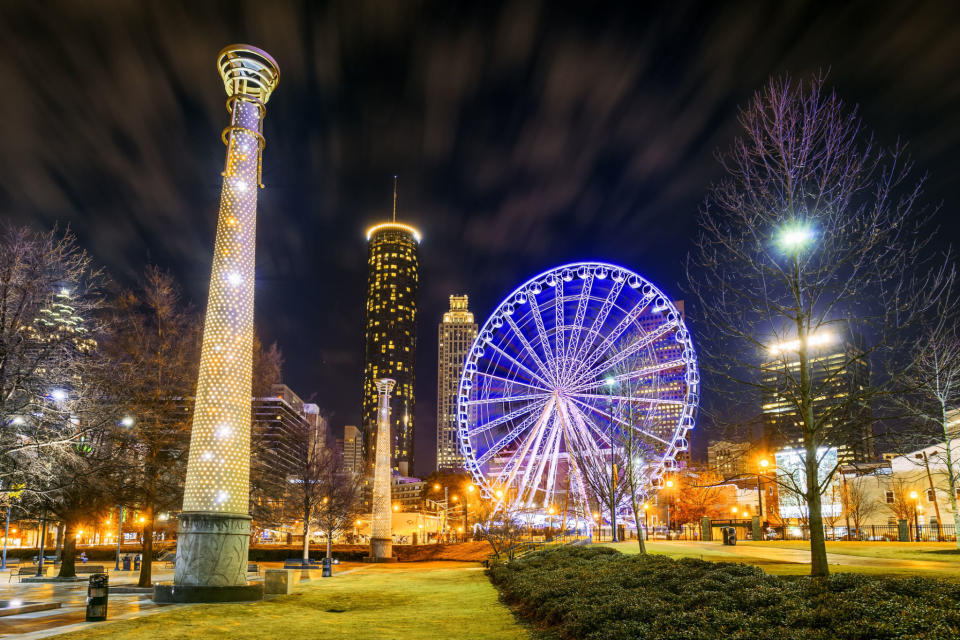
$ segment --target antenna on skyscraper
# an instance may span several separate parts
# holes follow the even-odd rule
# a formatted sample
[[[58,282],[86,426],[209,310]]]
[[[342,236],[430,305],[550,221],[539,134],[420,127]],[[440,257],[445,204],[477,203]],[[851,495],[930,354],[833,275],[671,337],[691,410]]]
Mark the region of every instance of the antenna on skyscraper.
[[[393,205],[393,222],[396,222],[396,208],[397,204],[398,184],[398,177],[396,174],[394,177],[394,182]]]

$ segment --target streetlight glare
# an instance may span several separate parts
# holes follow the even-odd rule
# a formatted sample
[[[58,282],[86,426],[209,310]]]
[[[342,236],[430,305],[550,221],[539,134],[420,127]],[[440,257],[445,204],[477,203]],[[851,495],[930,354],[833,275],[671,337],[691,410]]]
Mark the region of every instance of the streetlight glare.
[[[134,419],[130,416],[125,416],[121,421],[121,425],[125,427],[132,427],[134,424]]]
[[[784,228],[779,235],[778,241],[781,247],[786,250],[797,250],[802,248],[813,238],[813,231],[807,226],[796,225]]]
[[[674,482],[671,480],[667,480],[666,482],[666,486],[667,488],[671,488],[674,486]]]
[[[616,384],[616,379],[613,377],[609,377],[609,376],[605,378],[604,383],[607,386],[612,386]]]
[[[763,468],[767,468],[769,465],[769,464],[768,460],[764,459],[763,458],[760,462],[760,466]]]
[[[806,341],[807,348],[825,345],[831,343],[835,340],[834,334],[829,331],[819,331],[807,336]],[[793,340],[773,344],[769,348],[771,354],[776,355],[780,353],[791,352],[797,351],[801,345],[800,340]]]
[[[67,392],[62,389],[53,389],[50,394],[52,399],[58,402],[61,402],[67,399]]]
[[[918,493],[915,491],[911,491],[910,494],[910,498],[913,500],[917,500],[918,496]]]

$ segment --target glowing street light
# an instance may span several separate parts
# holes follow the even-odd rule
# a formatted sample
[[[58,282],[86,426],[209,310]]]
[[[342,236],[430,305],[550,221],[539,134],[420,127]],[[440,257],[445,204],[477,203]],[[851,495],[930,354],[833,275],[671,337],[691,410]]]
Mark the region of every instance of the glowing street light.
[[[121,425],[128,428],[132,427],[134,424],[134,418],[130,416],[125,416],[121,421]]]
[[[813,232],[809,226],[805,225],[790,225],[780,230],[777,241],[781,248],[787,251],[800,251],[813,237]]]

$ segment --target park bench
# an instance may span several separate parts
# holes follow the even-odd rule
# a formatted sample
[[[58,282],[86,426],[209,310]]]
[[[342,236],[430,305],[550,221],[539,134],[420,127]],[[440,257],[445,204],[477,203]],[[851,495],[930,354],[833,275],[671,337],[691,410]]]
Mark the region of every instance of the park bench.
[[[287,558],[284,563],[284,569],[314,569],[320,567],[319,561],[313,559],[305,560],[298,558]]]
[[[175,568],[176,555],[174,551],[165,551],[157,557],[157,561],[163,562],[166,569],[167,568]]]
[[[30,567],[20,567],[15,571],[11,569],[10,576],[8,582],[12,581],[12,577],[17,576],[20,582],[24,576],[32,576],[36,575],[37,569],[35,565]]]
[[[106,573],[104,565],[76,564],[75,567],[75,574],[88,573]]]

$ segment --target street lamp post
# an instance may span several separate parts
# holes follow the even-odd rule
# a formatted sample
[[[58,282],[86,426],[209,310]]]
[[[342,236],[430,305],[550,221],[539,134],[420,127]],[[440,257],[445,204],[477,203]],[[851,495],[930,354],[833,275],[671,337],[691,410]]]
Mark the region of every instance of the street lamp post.
[[[915,491],[910,492],[910,497],[913,501],[914,505],[914,518],[915,540],[916,542],[920,542],[920,534],[918,518],[918,510],[919,494]]]
[[[0,559],[0,569],[6,569],[6,563],[8,540],[9,533],[10,515],[11,507],[7,506],[6,519],[4,539],[4,543],[2,555],[2,559]]]
[[[121,547],[122,531],[123,509],[123,505],[121,505],[119,511],[118,523],[117,546],[116,561],[115,570],[118,571],[120,570],[120,559]]]
[[[762,496],[761,481],[761,474],[765,471],[769,464],[769,462],[765,458],[760,460],[759,465],[761,470],[757,475],[757,486],[758,508],[758,515],[761,519],[763,516]]]

